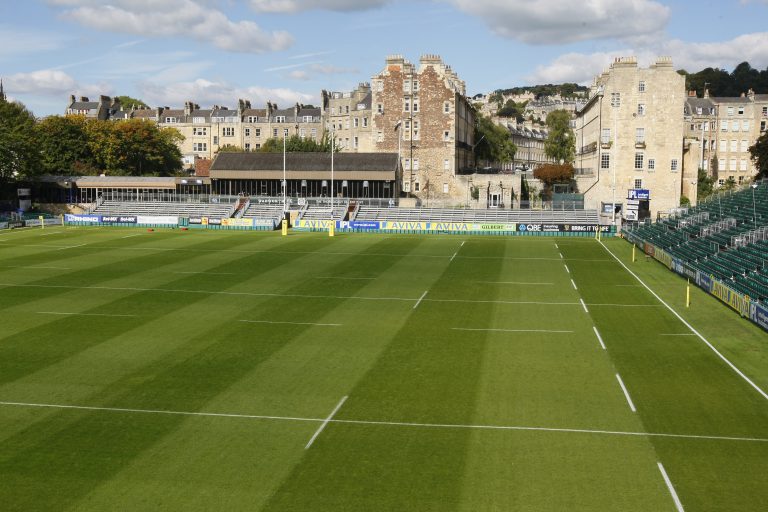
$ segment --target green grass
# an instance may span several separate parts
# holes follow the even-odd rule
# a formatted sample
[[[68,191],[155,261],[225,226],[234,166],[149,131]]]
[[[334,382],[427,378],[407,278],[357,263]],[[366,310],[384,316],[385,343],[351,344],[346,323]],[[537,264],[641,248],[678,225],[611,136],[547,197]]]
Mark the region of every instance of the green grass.
[[[685,309],[685,282],[655,262],[631,262],[631,246],[622,240],[526,238],[294,234],[203,231],[50,228],[0,233],[0,407],[0,501],[3,510],[204,510],[635,511],[676,510],[657,463],[662,463],[686,510],[767,510],[768,402],[613,259],[614,253],[763,390],[768,390],[768,335],[696,288],[691,309]],[[348,398],[308,449],[304,447],[343,397]],[[638,411],[632,413],[615,374],[620,374]],[[608,350],[602,350],[592,327],[597,327]]]

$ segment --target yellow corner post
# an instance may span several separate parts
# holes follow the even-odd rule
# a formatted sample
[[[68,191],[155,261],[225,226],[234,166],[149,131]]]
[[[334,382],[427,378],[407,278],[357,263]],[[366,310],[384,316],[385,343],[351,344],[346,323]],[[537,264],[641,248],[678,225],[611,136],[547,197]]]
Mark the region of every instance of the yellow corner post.
[[[41,225],[41,229],[44,229],[45,225],[44,220],[44,218],[41,214],[38,218],[40,221]]]
[[[334,237],[335,235],[335,223],[336,222],[332,221],[329,223],[328,234],[329,232],[329,237]]]
[[[633,243],[632,248],[632,262],[634,263],[636,260],[636,247]]]
[[[282,236],[287,236],[288,234],[288,223],[286,219],[283,219],[282,222]]]
[[[686,295],[686,307],[689,308],[690,306],[690,279],[687,280]]]

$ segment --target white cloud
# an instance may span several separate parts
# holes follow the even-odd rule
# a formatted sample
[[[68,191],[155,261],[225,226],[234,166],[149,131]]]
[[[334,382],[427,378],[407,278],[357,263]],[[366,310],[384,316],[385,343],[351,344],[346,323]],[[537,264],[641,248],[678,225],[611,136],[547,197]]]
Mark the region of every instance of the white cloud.
[[[221,11],[207,5],[206,1],[194,0],[113,0],[108,4],[93,0],[51,0],[51,3],[64,6],[63,17],[89,27],[105,31],[118,32],[158,37],[188,37],[212,44],[222,50],[247,53],[260,53],[285,49],[293,43],[293,37],[285,31],[266,32],[250,20],[232,21]]]
[[[380,7],[392,2],[389,0],[251,0],[250,3],[253,9],[258,12],[279,13],[294,13],[313,9],[318,10],[345,11],[357,11]]]
[[[178,107],[188,101],[192,101],[204,107],[215,104],[232,107],[236,106],[238,99],[246,99],[250,100],[254,108],[263,108],[267,101],[271,101],[283,107],[298,103],[311,103],[317,101],[317,95],[309,94],[284,88],[267,88],[255,86],[247,87],[236,87],[225,82],[216,82],[203,79],[198,79],[190,82],[181,82],[162,85],[149,82],[141,83],[139,87],[142,99],[152,105],[166,105]]]
[[[480,17],[497,35],[533,44],[561,44],[586,40],[610,38],[621,39],[661,32],[670,18],[670,9],[655,0],[591,0],[576,2],[566,2],[559,0],[448,0],[462,11]]]
[[[33,95],[54,96],[61,99],[71,94],[87,96],[112,93],[112,87],[107,84],[80,84],[71,76],[61,70],[47,69],[26,73],[18,73],[7,77],[3,82],[5,90],[25,95]]]
[[[768,66],[768,32],[741,35],[728,41],[701,43],[672,40],[664,41],[652,46],[632,49],[628,48],[609,52],[581,53],[569,53],[560,56],[548,64],[537,67],[535,71],[525,78],[531,83],[550,83],[568,82],[587,83],[609,66],[614,57],[636,55],[641,65],[646,65],[654,61],[656,56],[663,55],[672,56],[675,68],[695,72],[708,67],[717,67],[730,70],[743,61],[747,61],[755,68],[761,69]]]

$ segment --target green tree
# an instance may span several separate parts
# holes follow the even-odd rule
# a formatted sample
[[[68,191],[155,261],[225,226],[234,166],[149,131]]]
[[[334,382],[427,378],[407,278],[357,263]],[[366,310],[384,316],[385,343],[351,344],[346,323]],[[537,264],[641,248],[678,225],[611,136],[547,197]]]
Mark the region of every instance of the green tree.
[[[697,194],[698,200],[702,200],[713,193],[714,178],[708,175],[704,169],[698,168],[697,187]]]
[[[245,151],[242,147],[230,144],[226,144],[226,145],[220,147],[217,151],[217,153],[232,152],[243,152]]]
[[[758,172],[756,176],[757,179],[768,177],[768,132],[764,132],[749,149],[752,161],[754,162],[757,168]]]
[[[7,179],[32,177],[40,173],[39,161],[40,157],[36,138],[35,123],[34,115],[22,104],[17,102],[8,102],[0,97],[0,179]]]
[[[512,161],[517,151],[517,147],[512,142],[509,131],[505,128],[494,123],[489,119],[485,117],[478,117],[475,129],[475,162],[482,160],[490,164],[495,163],[507,163]]]
[[[569,163],[565,164],[547,164],[541,165],[534,170],[534,177],[540,180],[544,185],[543,196],[551,197],[553,185],[558,184],[570,184],[574,175],[574,167]]]
[[[330,137],[326,131],[320,141],[315,140],[307,137],[303,138],[295,134],[288,137],[285,141],[286,152],[331,152],[331,144]],[[283,151],[283,138],[269,138],[261,147],[261,152],[279,153]],[[338,143],[336,146],[336,152],[338,152]]]
[[[120,95],[115,97],[123,108],[125,110],[130,110],[134,104],[137,108],[142,107],[150,107],[146,103],[139,99],[133,98],[129,96],[125,95]]]
[[[59,175],[97,174],[97,169],[94,159],[86,139],[86,119],[82,116],[50,116],[39,122],[36,127],[37,139],[39,144],[41,169],[44,174]]]
[[[571,116],[566,110],[555,110],[547,116],[548,137],[545,142],[545,152],[546,156],[560,162],[570,164],[575,160],[575,136],[570,124]]]

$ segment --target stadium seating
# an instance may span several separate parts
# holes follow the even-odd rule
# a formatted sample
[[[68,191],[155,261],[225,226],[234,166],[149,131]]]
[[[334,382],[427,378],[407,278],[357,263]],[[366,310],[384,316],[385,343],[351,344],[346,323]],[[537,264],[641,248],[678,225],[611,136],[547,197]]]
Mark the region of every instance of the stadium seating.
[[[243,213],[242,218],[252,218],[273,220],[277,224],[283,219],[283,204],[259,204],[251,202]]]
[[[551,223],[574,224],[597,224],[599,220],[598,212],[594,210],[548,211],[535,210],[475,209],[410,208],[384,208],[361,206],[354,220],[364,221],[427,222],[466,222],[489,223]]]
[[[307,208],[301,211],[300,216],[300,220],[344,220],[348,209],[348,201],[343,201],[345,202],[335,204],[332,210],[329,206],[319,205],[307,205]]]
[[[173,216],[227,218],[233,214],[235,205],[224,203],[205,203],[158,201],[149,202],[127,201],[115,201],[105,200],[93,210],[93,214],[104,215],[136,215],[159,216]]]
[[[691,266],[724,281],[737,290],[760,302],[768,302],[768,182],[762,181],[756,188],[748,187],[732,192],[719,194],[686,211],[679,212],[667,219],[625,230],[626,236],[631,240],[651,243]]]

